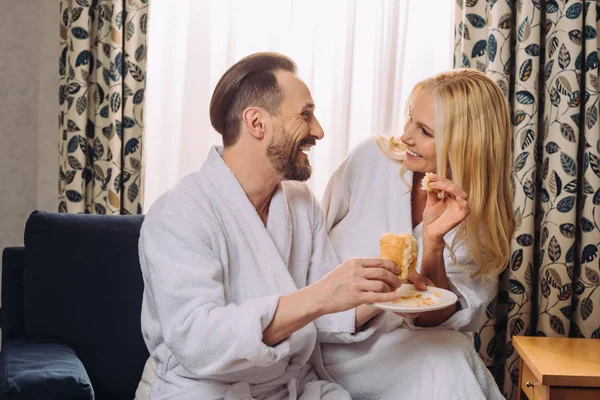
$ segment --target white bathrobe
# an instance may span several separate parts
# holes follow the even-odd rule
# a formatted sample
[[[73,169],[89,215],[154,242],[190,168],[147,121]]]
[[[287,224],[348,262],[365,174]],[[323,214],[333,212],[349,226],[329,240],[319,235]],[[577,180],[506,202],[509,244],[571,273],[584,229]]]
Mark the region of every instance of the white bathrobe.
[[[366,400],[401,399],[496,399],[502,397],[493,378],[475,352],[471,335],[464,332],[477,331],[494,283],[488,280],[484,286],[481,278],[469,278],[476,267],[464,245],[455,250],[459,267],[453,263],[448,250],[444,254],[447,274],[451,289],[459,298],[460,310],[435,329],[422,329],[414,326],[411,320],[406,320],[390,312],[384,312],[369,322],[360,335],[338,337],[322,345],[323,360],[328,375],[349,391],[354,399]],[[410,189],[400,176],[401,163],[388,159],[379,148],[374,138],[370,138],[359,145],[333,175],[326,190],[322,204],[325,210],[329,237],[340,259],[361,256],[379,256],[379,239],[383,233],[413,233],[422,249],[421,224],[412,230]],[[404,177],[408,183],[412,182],[412,172],[407,170]],[[445,236],[446,243],[451,243],[454,231]],[[419,251],[419,269],[422,255]]]
[[[272,347],[262,343],[262,333],[272,320],[281,295],[290,293],[318,280],[337,265],[337,257],[326,236],[323,211],[305,184],[286,181],[278,186],[270,204],[268,222],[266,228],[236,178],[221,158],[222,148],[214,147],[200,171],[187,176],[173,189],[158,199],[149,211],[142,227],[139,245],[140,261],[145,284],[141,317],[143,335],[151,355],[156,362],[156,379],[151,390],[152,399],[202,400],[223,399],[291,399],[349,399],[348,394],[336,384],[319,380],[308,362],[315,348],[318,327],[326,336],[331,332],[353,334],[355,311],[325,316],[297,331],[286,340]]]

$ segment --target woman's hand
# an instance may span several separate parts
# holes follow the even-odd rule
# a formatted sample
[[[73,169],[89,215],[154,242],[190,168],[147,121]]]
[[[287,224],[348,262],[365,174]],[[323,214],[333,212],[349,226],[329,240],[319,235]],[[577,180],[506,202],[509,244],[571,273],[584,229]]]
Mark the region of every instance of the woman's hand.
[[[413,284],[417,290],[423,291],[427,291],[427,286],[435,287],[434,283],[428,278],[422,276],[414,270],[413,273],[408,277],[407,281]],[[393,313],[406,319],[415,319],[421,314],[417,313],[406,314],[399,312],[395,312]]]
[[[433,175],[428,186],[433,190],[427,191],[427,200],[425,209],[423,213],[423,239],[439,245],[444,246],[444,236],[451,230],[462,222],[470,213],[470,208],[467,199],[467,194],[451,181],[437,175]],[[444,191],[446,195],[441,198],[437,197],[439,191]]]
[[[314,298],[319,304],[323,314],[335,313],[351,309],[365,303],[386,302],[397,300],[400,296],[395,290],[402,284],[397,275],[400,271],[396,264],[388,260],[377,258],[353,258],[340,265],[316,283],[310,286]]]

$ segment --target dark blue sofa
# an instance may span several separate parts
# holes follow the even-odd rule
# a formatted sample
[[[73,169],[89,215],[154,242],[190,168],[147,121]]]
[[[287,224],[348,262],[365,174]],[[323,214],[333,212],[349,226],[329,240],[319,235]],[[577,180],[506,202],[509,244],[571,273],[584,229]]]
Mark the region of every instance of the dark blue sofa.
[[[138,256],[138,239],[143,216],[109,216],[65,214],[34,212],[26,223],[24,247],[4,249],[2,260],[2,349],[0,353],[0,399],[62,399],[133,400],[148,353],[141,334],[140,315],[143,285]]]

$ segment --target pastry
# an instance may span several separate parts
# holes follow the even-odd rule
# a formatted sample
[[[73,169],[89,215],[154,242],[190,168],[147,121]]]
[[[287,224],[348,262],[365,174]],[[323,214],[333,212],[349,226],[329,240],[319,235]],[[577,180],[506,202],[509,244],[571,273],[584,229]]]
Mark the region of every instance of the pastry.
[[[433,173],[429,172],[425,174],[425,175],[421,182],[421,189],[427,191],[432,191],[436,192],[439,199],[441,199],[445,196],[445,192],[433,189],[429,186],[431,179],[436,175]]]
[[[411,234],[405,233],[401,234],[385,233],[380,240],[380,258],[386,259],[395,262],[400,269],[400,274],[397,276],[404,282],[416,268],[418,253],[418,245],[415,237]]]

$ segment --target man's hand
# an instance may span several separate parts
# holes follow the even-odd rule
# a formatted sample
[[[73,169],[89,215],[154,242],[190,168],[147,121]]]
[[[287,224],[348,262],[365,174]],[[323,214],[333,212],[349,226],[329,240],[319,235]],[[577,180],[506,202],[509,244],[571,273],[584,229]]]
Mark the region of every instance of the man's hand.
[[[345,311],[366,303],[394,301],[400,297],[394,290],[402,284],[398,277],[399,269],[393,262],[377,258],[355,258],[343,263],[317,282],[293,293],[281,296],[276,312],[270,324],[263,332],[263,342],[270,346],[277,344],[307,324],[323,315]]]
[[[400,271],[398,267],[391,261],[378,258],[353,258],[342,264],[311,286],[314,299],[319,302],[323,314],[335,313],[351,309],[365,303],[386,302],[397,300],[400,296],[394,291],[402,284],[397,275]]]

